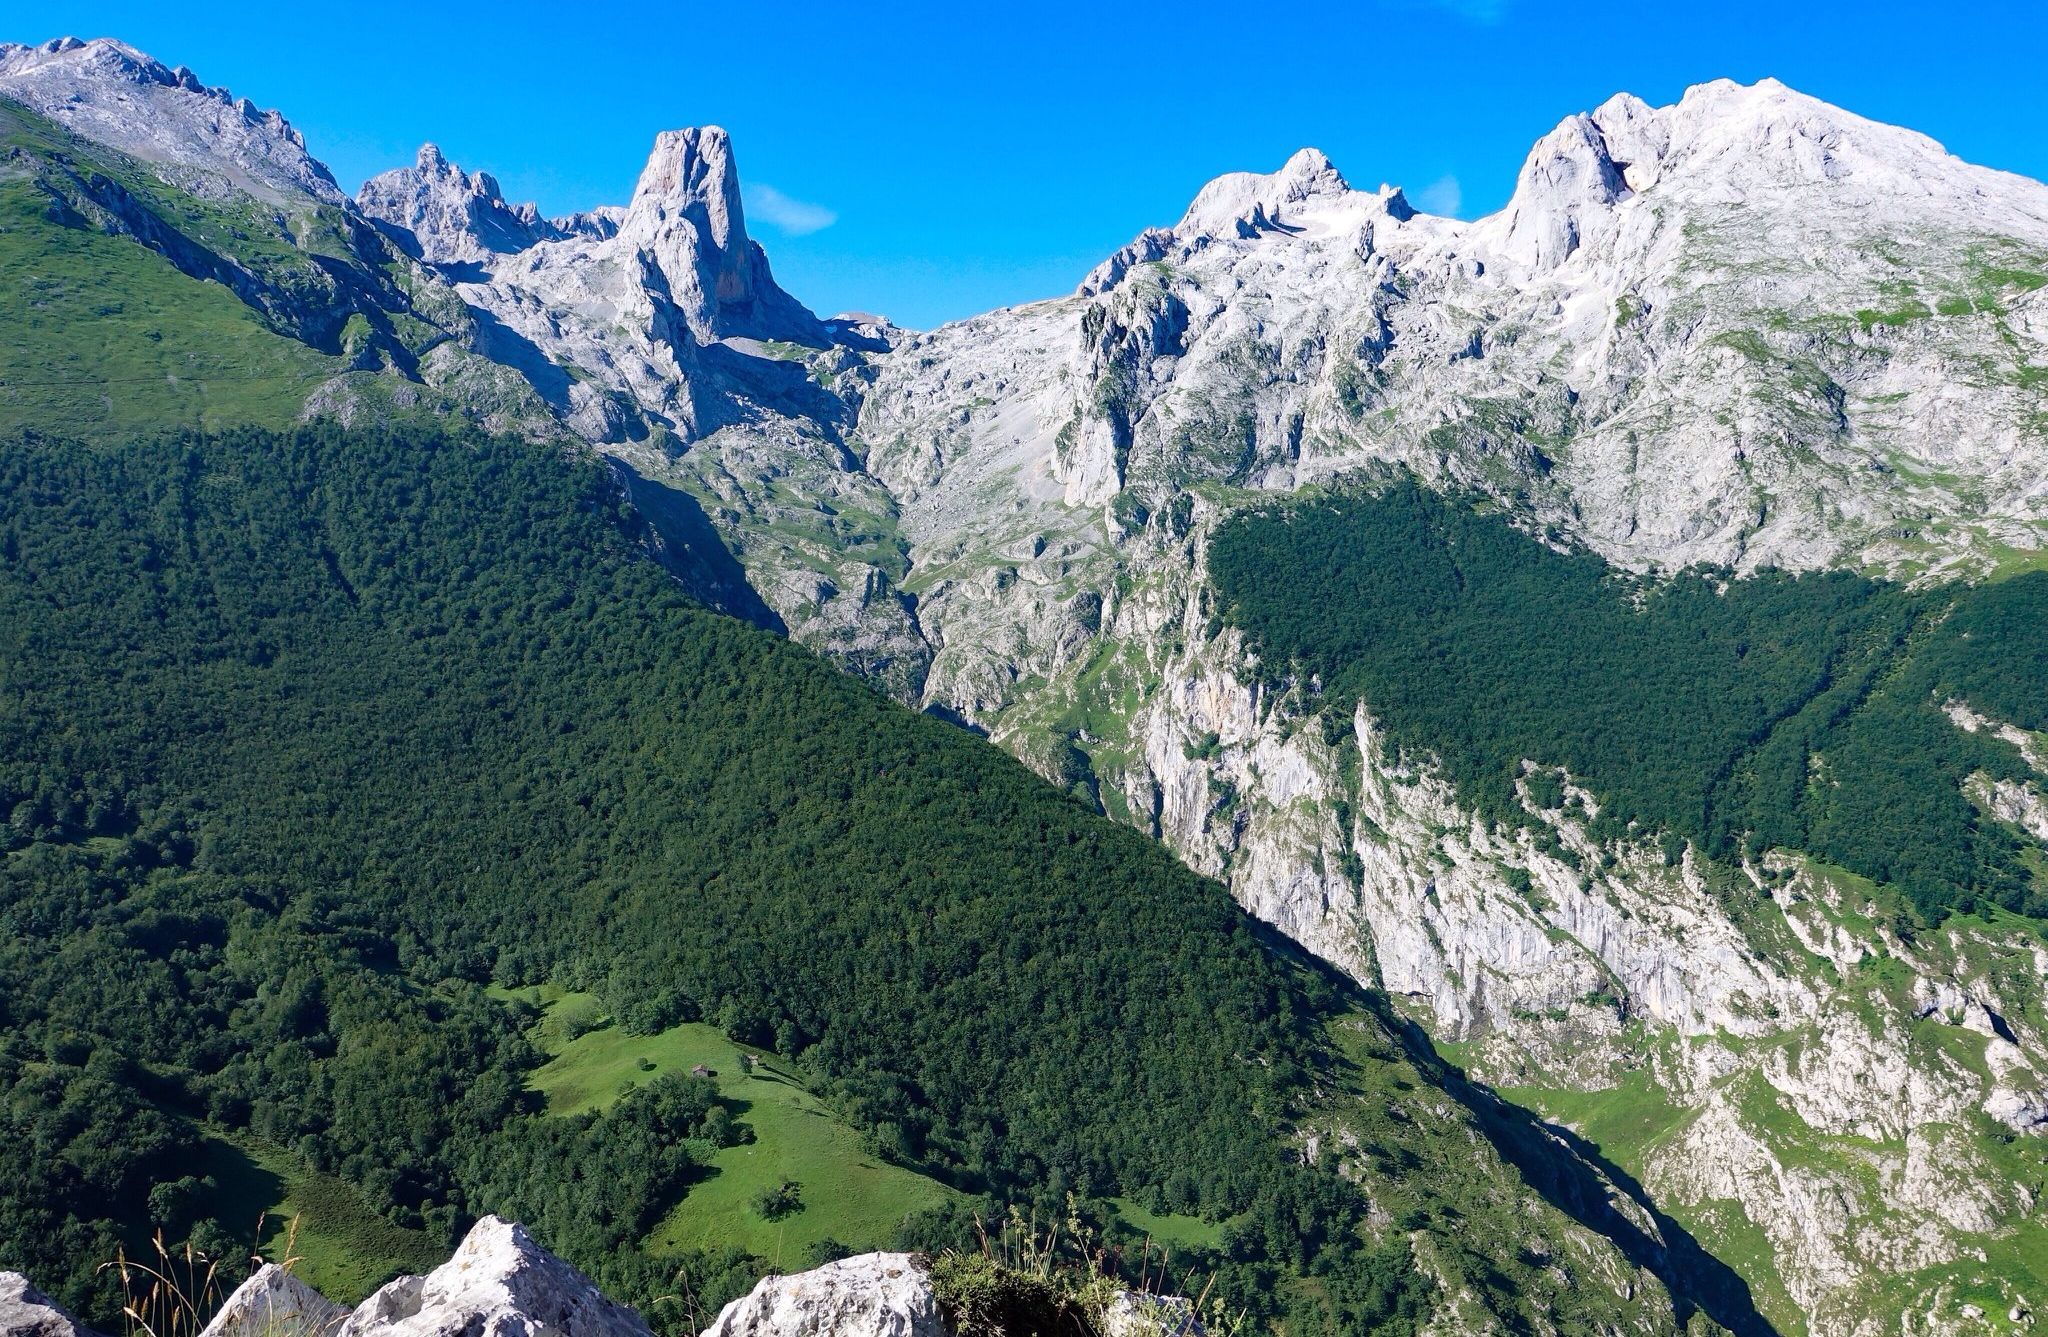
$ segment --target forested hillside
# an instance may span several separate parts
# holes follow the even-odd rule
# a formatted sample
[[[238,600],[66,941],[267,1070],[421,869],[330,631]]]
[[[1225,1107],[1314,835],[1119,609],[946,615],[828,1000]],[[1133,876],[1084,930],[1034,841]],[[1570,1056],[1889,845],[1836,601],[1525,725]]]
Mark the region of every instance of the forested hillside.
[[[1368,1090],[1369,1165],[1421,1168],[1432,1135],[1399,1108],[1414,1075],[1385,1037],[1341,1058],[1324,1023],[1359,1005],[1328,977],[1270,949],[1219,887],[1189,874],[1143,836],[1100,819],[969,734],[894,706],[801,650],[695,605],[638,547],[641,523],[603,469],[529,444],[319,428],[111,449],[25,439],[0,454],[0,1056],[0,1259],[110,1321],[105,1261],[156,1227],[231,1254],[254,1228],[212,1165],[224,1137],[343,1183],[433,1247],[482,1210],[510,1212],[627,1298],[726,1294],[761,1265],[740,1255],[650,1254],[647,1236],[737,1128],[708,1080],[664,1077],[592,1114],[547,1118],[526,1079],[541,1061],[516,1010],[489,989],[547,980],[596,992],[629,1030],[702,1019],[792,1060],[881,1156],[995,1201],[1136,1200],[1230,1223],[1207,1258],[1243,1302],[1302,1331],[1415,1322],[1434,1283],[1411,1264],[1405,1230],[1443,1223],[1438,1271],[1508,1311],[1593,1303],[1518,1262],[1526,1191],[1452,1124],[1444,1174],[1407,1184],[1404,1230],[1371,1227],[1364,1192],[1289,1148],[1292,1121],[1332,1090]],[[958,1236],[956,1218],[908,1223],[913,1239]]]
[[[1625,577],[1588,552],[1542,543],[1474,502],[1402,483],[1376,494],[1244,512],[1218,531],[1210,555],[1224,618],[1244,629],[1273,675],[1304,672],[1319,682],[1333,719],[1361,699],[1406,749],[1437,757],[1468,803],[1492,821],[1526,821],[1521,792],[1550,810],[1564,801],[1559,767],[1596,797],[1595,838],[1661,836],[1670,855],[1685,840],[1721,859],[1778,847],[1804,851],[1898,889],[1927,920],[1992,904],[2038,916],[2048,912],[2036,847],[1965,794],[1971,776],[2025,783],[2033,774],[2017,748],[1990,732],[1959,729],[1945,709],[1954,700],[2027,731],[2048,726],[2048,573],[2025,574],[2000,583],[1915,590],[1842,572],[1791,574],[1694,570],[1654,582]]]

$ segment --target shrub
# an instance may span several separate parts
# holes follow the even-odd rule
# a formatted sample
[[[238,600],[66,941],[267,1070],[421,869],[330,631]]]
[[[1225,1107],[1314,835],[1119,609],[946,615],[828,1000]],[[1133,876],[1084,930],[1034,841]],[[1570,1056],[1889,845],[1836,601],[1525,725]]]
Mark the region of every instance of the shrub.
[[[784,1180],[776,1185],[762,1189],[753,1201],[754,1208],[765,1220],[777,1220],[802,1210],[801,1187],[797,1181]]]

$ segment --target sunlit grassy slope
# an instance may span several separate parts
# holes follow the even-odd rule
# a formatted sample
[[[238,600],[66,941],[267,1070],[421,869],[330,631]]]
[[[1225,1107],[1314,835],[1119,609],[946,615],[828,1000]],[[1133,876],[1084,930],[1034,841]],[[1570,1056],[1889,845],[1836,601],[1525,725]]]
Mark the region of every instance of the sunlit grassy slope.
[[[396,1226],[372,1206],[357,1187],[309,1168],[296,1154],[247,1134],[215,1136],[207,1141],[205,1173],[217,1183],[217,1200],[226,1222],[252,1242],[256,1254],[274,1261],[295,1259],[291,1270],[324,1294],[341,1303],[355,1303],[395,1275],[427,1271],[444,1260],[446,1251],[429,1234]]]
[[[544,986],[513,993],[546,1009],[535,1038],[553,1056],[531,1079],[554,1113],[566,1115],[601,1109],[617,1098],[623,1087],[668,1074],[687,1075],[699,1064],[715,1072],[720,1095],[754,1134],[754,1141],[716,1152],[711,1177],[693,1186],[650,1241],[657,1250],[735,1245],[781,1266],[801,1266],[811,1246],[829,1239],[859,1250],[891,1245],[904,1217],[943,1205],[955,1192],[929,1177],[888,1163],[867,1149],[854,1131],[837,1121],[782,1058],[756,1050],[752,1076],[741,1071],[742,1048],[709,1024],[684,1024],[654,1035],[634,1036],[596,1014],[594,998]],[[803,1207],[779,1220],[768,1221],[752,1205],[761,1191],[788,1180],[800,1185]]]

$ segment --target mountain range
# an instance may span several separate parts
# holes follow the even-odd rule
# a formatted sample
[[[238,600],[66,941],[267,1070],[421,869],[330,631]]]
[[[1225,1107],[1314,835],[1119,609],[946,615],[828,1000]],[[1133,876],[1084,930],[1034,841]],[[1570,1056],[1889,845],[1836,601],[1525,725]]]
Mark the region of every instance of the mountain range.
[[[0,45],[0,426],[104,444],[171,427],[406,429],[444,419],[601,459],[647,525],[646,543],[694,599],[809,649],[897,702],[982,736],[1103,817],[1137,828],[1408,1024],[1462,1073],[1554,1126],[1556,1156],[1605,1166],[1622,1216],[1666,1222],[1742,1280],[1758,1322],[1788,1333],[1971,1332],[2025,1327],[2048,1279],[2048,1015],[2042,886],[2048,883],[2048,662],[2034,617],[2048,501],[2048,186],[1958,161],[1922,135],[1865,120],[1772,82],[1703,84],[1661,109],[1623,93],[1536,143],[1503,210],[1471,223],[1422,212],[1398,188],[1357,189],[1318,151],[1211,181],[1173,225],[1146,230],[1059,296],[918,332],[864,314],[820,318],[782,288],[746,226],[732,141],[716,127],[660,134],[629,202],[551,220],[430,146],[348,198],[287,122],[115,41]],[[1422,685],[1475,730],[1454,734],[1391,685],[1437,670],[1382,661],[1384,628],[1559,558],[1584,571],[1479,607],[1516,655]],[[1622,747],[1519,728],[1520,716],[1604,671],[1645,691]],[[1746,694],[1709,766],[1720,788],[1664,803],[1643,781],[1716,732],[1720,706]],[[1412,543],[1373,552],[1401,581],[1328,580],[1398,519],[1389,506],[1421,507]],[[1697,591],[1680,637],[1635,639],[1664,590]],[[1697,810],[1735,792],[1781,796],[1733,827]],[[1866,847],[1842,832],[1893,824],[1915,838]],[[1835,639],[1801,651],[1794,630],[1827,625]]]

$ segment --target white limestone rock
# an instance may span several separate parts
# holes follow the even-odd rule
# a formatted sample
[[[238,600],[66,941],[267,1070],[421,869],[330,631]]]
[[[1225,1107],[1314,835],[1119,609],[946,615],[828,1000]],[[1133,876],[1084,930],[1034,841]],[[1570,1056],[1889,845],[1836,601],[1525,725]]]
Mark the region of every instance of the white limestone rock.
[[[14,1272],[0,1272],[0,1337],[99,1337],[68,1312],[30,1284],[24,1275]]]
[[[542,240],[559,239],[563,234],[540,217],[532,204],[514,208],[505,203],[496,180],[488,172],[471,174],[448,162],[435,144],[422,145],[413,168],[396,169],[368,179],[357,193],[356,206],[363,214],[396,230],[412,243],[405,248],[416,257],[436,264],[481,260],[522,251]]]
[[[1121,1290],[1113,1298],[1100,1317],[1099,1325],[1104,1337],[1201,1337],[1205,1330],[1195,1314],[1192,1303],[1184,1297],[1155,1295]]]
[[[305,1282],[276,1264],[265,1263],[232,1292],[204,1329],[200,1337],[332,1337],[349,1315],[349,1310],[326,1299]]]
[[[774,283],[765,253],[746,233],[736,162],[728,134],[718,126],[660,133],[618,228],[621,240],[652,253],[669,282],[671,294],[701,341],[744,334],[764,339],[816,336],[820,327],[814,316]]]
[[[165,167],[185,189],[217,196],[236,189],[271,203],[344,204],[344,197],[328,169],[307,152],[303,136],[276,111],[261,110],[219,88],[206,87],[184,66],[174,69],[124,43],[104,38],[87,41],[68,36],[35,46],[0,42],[0,94],[26,105],[80,135]]]
[[[2048,1054],[2037,1009],[1999,1005],[1994,980],[2041,972],[2026,943],[1954,930],[1904,943],[1825,879],[1801,875],[1735,903],[1691,857],[1668,869],[1653,846],[1601,849],[1559,821],[1578,868],[1474,821],[1422,758],[1391,756],[1365,711],[1346,740],[1323,744],[1301,693],[1271,693],[1233,633],[1216,633],[1202,553],[1218,511],[1208,489],[1280,495],[1390,464],[1444,486],[1479,489],[1626,567],[1900,565],[1904,571],[1981,569],[1996,544],[2037,548],[2048,538],[2048,441],[2030,367],[2048,364],[2048,299],[2019,282],[1978,303],[1987,255],[2026,273],[2048,272],[2048,187],[1960,162],[1920,135],[1861,119],[1771,83],[1702,85],[1668,108],[1623,95],[1565,122],[1534,149],[1508,207],[1471,224],[1417,213],[1397,190],[1353,191],[1319,154],[1299,154],[1277,173],[1219,177],[1174,226],[1149,229],[1090,273],[1073,296],[995,312],[917,335],[880,360],[857,421],[864,466],[896,501],[932,662],[923,704],[964,717],[1051,776],[1067,743],[1092,755],[1109,802],[1299,943],[1406,1002],[1441,1037],[1469,1042],[1490,1081],[1608,1088],[1644,1066],[1683,1116],[1647,1187],[1679,1201],[1733,1196],[1751,1221],[1774,1221],[1775,1267],[1821,1331],[1855,1331],[1870,1279],[1895,1263],[1967,1257],[1975,1236],[2029,1227],[2018,1195],[1942,1195],[1938,1179],[1984,1164],[1967,1140],[1915,1141],[1921,1122],[2039,1127]],[[1859,965],[1880,956],[1979,1000],[1953,1014],[1985,1046],[1983,1073],[1913,1043],[1914,1003],[1860,983]],[[1758,1083],[1775,1089],[1806,1136],[1867,1138],[1871,1181],[1803,1165],[1767,1174],[1777,1133],[1735,1097]],[[2048,831],[2032,786],[1982,786],[1987,812]],[[1097,629],[1079,636],[1060,610],[1082,589],[1102,597]],[[1124,699],[1069,737],[1071,702]],[[2028,757],[2048,749],[2002,731]]]
[[[1316,148],[1303,148],[1274,173],[1235,172],[1215,178],[1201,189],[1173,231],[1176,237],[1239,235],[1239,223],[1258,228],[1283,228],[1297,207],[1317,198],[1342,198],[1352,190],[1327,156]]]
[[[728,1303],[703,1337],[948,1337],[923,1259],[908,1253],[871,1253],[833,1262],[804,1273],[764,1278],[748,1295]]]
[[[474,1226],[448,1262],[422,1277],[400,1277],[369,1297],[340,1326],[336,1337],[649,1337],[649,1328],[635,1311],[605,1298],[587,1278],[535,1243],[523,1226],[489,1215]]]

